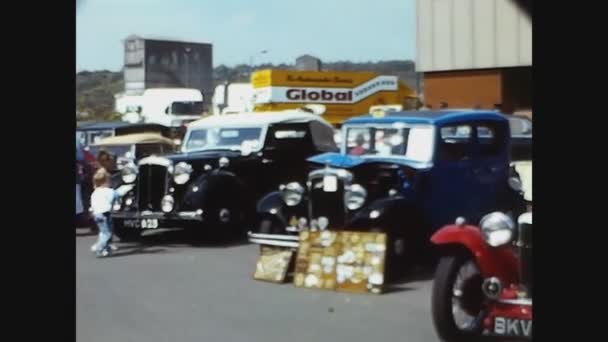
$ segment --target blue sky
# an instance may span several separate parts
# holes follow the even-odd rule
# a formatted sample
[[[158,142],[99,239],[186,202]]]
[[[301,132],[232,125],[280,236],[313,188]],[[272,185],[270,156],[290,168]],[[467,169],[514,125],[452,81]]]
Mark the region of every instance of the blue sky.
[[[415,58],[415,0],[78,0],[76,31],[77,70],[120,70],[123,60],[122,40],[130,34],[151,35],[213,43],[214,66],[225,64],[231,66],[242,63],[248,63],[253,55],[255,64],[266,62],[279,63],[292,63],[297,56],[306,53],[314,55],[325,61],[349,60],[353,61],[402,60]],[[258,54],[262,50],[268,50],[268,54]]]

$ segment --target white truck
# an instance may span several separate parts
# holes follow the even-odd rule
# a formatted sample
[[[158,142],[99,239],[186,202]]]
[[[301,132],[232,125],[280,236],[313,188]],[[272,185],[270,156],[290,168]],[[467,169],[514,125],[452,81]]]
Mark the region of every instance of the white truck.
[[[144,90],[141,94],[128,95],[124,94],[117,94],[115,97],[115,110],[123,115],[123,120],[133,123],[154,123],[163,125],[169,127],[180,127],[186,123],[200,118],[203,112],[203,95],[200,90],[188,88],[153,88]]]
[[[229,114],[247,112],[253,111],[254,105],[254,91],[251,83],[230,83],[226,84],[221,84],[216,86],[212,100],[213,110],[213,114]]]

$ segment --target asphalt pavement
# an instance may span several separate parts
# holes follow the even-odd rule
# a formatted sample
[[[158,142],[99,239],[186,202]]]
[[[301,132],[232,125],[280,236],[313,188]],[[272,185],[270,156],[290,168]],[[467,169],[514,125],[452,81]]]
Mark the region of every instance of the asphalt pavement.
[[[195,240],[180,231],[154,232],[136,243],[116,242],[119,249],[110,258],[98,259],[89,251],[96,238],[85,229],[76,229],[77,281],[76,287],[77,341],[84,342],[173,342],[202,341],[217,342],[244,341],[280,342],[319,341],[374,341],[433,342],[437,341],[430,314],[432,271],[419,271],[391,287],[382,295],[345,293],[295,288],[291,283],[277,284],[257,281],[252,278],[259,247],[242,242],[219,245]]]

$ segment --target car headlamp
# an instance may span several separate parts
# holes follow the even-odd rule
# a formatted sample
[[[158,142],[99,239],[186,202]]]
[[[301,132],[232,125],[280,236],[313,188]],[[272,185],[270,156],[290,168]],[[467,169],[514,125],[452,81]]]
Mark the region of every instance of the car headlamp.
[[[297,182],[291,182],[286,185],[282,185],[280,188],[282,200],[289,206],[294,206],[298,205],[301,201],[304,193],[304,187]]]
[[[513,237],[514,237],[515,225],[514,221],[508,216],[501,212],[494,212],[485,216],[481,219],[480,226],[484,240],[492,247],[498,247],[507,244],[512,241]]]
[[[186,183],[190,179],[190,175],[192,172],[192,166],[189,164],[185,162],[181,162],[176,165],[175,165],[174,169],[173,178],[175,183],[181,185]]]
[[[174,200],[172,196],[171,195],[168,195],[164,196],[161,202],[161,207],[162,211],[166,213],[169,213],[173,210],[174,206]]]
[[[113,202],[113,206],[112,207],[113,211],[120,211],[122,207],[121,201],[117,199]]]
[[[138,173],[137,167],[133,164],[131,163],[124,166],[121,171],[121,177],[123,182],[127,184],[134,183],[137,177],[137,171]]]
[[[364,187],[358,184],[352,184],[347,190],[344,195],[346,207],[350,210],[355,210],[361,208],[364,204],[367,196],[367,192]]]

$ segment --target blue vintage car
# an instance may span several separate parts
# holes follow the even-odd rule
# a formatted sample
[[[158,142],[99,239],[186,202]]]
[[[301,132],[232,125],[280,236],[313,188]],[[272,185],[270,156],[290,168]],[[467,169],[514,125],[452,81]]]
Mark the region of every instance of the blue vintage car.
[[[277,191],[267,194],[258,202],[259,227],[251,240],[259,242],[272,234],[294,234],[305,229],[334,230],[379,231],[388,232],[390,245],[388,249],[387,263],[396,256],[406,258],[421,250],[435,230],[463,215],[469,222],[477,222],[486,213],[499,210],[516,215],[526,208],[516,179],[510,179],[511,139],[509,121],[505,115],[490,111],[460,110],[418,111],[395,112],[357,117],[345,121],[342,128],[342,144],[340,153],[326,153],[309,158],[312,169],[305,184],[294,182],[281,185]],[[284,239],[286,246],[294,242]]]

